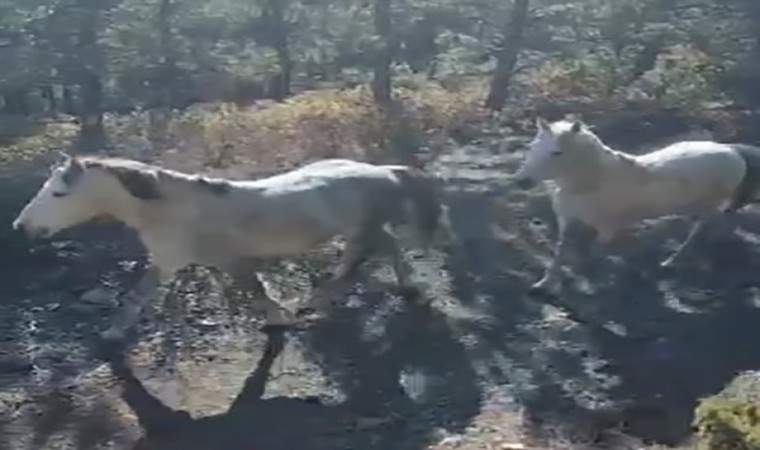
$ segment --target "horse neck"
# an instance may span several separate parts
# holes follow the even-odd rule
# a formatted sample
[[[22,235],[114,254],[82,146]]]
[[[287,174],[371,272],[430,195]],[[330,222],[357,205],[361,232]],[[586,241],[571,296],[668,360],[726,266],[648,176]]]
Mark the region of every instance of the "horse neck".
[[[603,173],[608,173],[615,182],[619,182],[632,176],[640,174],[645,170],[635,156],[627,153],[609,148],[607,148],[603,159],[604,167]]]
[[[595,146],[584,149],[580,161],[570,169],[565,171],[556,181],[563,190],[576,193],[584,193],[593,191],[599,188],[604,176],[603,172],[607,166],[612,154],[614,151],[604,146]]]
[[[111,200],[102,202],[101,207],[102,214],[133,228],[139,228],[141,224],[141,210],[143,207],[140,203],[140,201],[127,196],[125,198],[118,201]]]

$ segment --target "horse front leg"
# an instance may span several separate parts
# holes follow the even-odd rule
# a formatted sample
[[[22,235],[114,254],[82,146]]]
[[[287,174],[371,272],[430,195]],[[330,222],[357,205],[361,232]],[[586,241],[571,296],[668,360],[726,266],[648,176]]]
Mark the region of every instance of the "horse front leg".
[[[572,228],[573,221],[565,217],[557,215],[557,236],[553,251],[553,257],[542,278],[530,287],[529,292],[535,294],[543,292],[554,295],[558,293],[560,286],[560,278],[562,266],[567,255],[569,230]]]
[[[226,271],[232,276],[232,284],[225,287],[225,297],[232,299],[235,307],[241,307],[255,314],[264,315],[266,327],[281,327],[294,325],[297,320],[294,314],[270,296],[267,291],[256,270],[256,265],[245,262],[238,262],[228,267]]]
[[[126,332],[136,325],[143,307],[148,301],[156,298],[159,290],[167,280],[161,270],[156,265],[150,265],[134,288],[123,296],[121,305],[117,310],[113,317],[110,327],[100,335],[104,340],[114,342],[123,340],[126,336]]]
[[[389,255],[397,281],[397,285],[400,295],[407,300],[419,300],[421,296],[420,289],[410,280],[414,270],[405,259],[402,251],[395,237],[391,233],[386,230],[382,230],[377,236],[375,245]]]

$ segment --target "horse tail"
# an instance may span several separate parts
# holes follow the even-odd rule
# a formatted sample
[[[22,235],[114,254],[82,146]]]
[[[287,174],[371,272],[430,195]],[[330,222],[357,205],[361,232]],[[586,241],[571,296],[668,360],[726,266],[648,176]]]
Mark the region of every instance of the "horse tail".
[[[426,246],[432,240],[439,226],[443,209],[441,203],[435,179],[421,170],[416,168],[404,166],[394,166],[391,170],[399,179],[405,198],[412,203],[413,210],[416,217],[416,227]]]
[[[727,206],[726,211],[736,211],[752,203],[758,203],[760,200],[758,197],[760,194],[760,147],[742,144],[737,144],[733,146],[734,151],[743,159],[745,167],[745,173],[739,185],[736,189],[728,207]]]

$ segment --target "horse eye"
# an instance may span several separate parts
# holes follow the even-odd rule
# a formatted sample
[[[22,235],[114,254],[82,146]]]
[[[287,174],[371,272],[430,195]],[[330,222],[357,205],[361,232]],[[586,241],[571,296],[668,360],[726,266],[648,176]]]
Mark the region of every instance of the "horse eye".
[[[69,194],[66,192],[54,192],[52,193],[53,197],[55,197],[59,198],[67,196]]]
[[[551,156],[560,156],[564,153],[561,151],[553,151],[551,154]]]

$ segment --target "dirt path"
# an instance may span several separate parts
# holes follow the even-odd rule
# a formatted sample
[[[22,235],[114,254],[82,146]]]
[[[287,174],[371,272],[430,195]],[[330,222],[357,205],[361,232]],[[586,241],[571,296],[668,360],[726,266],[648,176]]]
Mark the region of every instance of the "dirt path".
[[[483,139],[441,156],[430,168],[445,178],[446,200],[456,243],[427,253],[410,251],[417,279],[432,302],[430,308],[414,307],[388,293],[389,271],[380,264],[328,318],[307,331],[268,337],[249,328],[231,327],[215,288],[202,277],[185,291],[187,325],[178,354],[166,351],[158,321],[143,323],[140,342],[121,364],[108,367],[91,352],[96,331],[105,327],[110,301],[105,295],[83,294],[100,283],[115,290],[134,281],[142,261],[132,239],[112,240],[112,231],[83,230],[71,239],[30,251],[15,245],[2,259],[3,295],[0,310],[0,450],[45,449],[309,450],[313,449],[410,450],[433,448],[436,442],[453,442],[476,426],[488,432],[481,418],[496,415],[505,433],[516,432],[503,418],[514,418],[536,442],[558,430],[593,441],[605,427],[622,427],[639,437],[675,441],[686,436],[695,399],[720,389],[736,371],[760,367],[760,353],[756,346],[760,316],[754,267],[760,266],[756,241],[760,227],[755,213],[743,217],[738,236],[717,236],[697,248],[693,264],[668,277],[656,272],[656,260],[684,233],[684,223],[673,220],[640,230],[635,245],[625,249],[603,249],[578,236],[575,276],[567,277],[567,294],[557,301],[525,295],[548,256],[549,212],[542,191],[523,192],[507,188],[504,175],[514,170],[519,155],[504,151],[496,140]],[[307,275],[299,268],[288,268],[270,277],[271,286],[287,300],[308,292]],[[329,252],[314,258],[313,266],[335,258]]]

